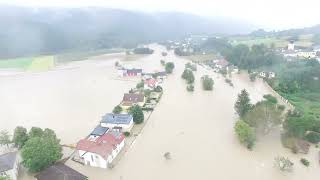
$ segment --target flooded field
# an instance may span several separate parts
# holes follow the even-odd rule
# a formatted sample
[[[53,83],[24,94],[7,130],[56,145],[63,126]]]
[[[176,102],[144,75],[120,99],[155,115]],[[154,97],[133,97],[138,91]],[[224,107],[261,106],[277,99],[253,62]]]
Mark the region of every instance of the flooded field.
[[[234,87],[228,85],[222,76],[199,66],[196,75],[195,91],[191,93],[186,91],[186,84],[181,78],[186,60],[176,57],[171,53],[166,57],[160,56],[164,48],[152,44],[155,54],[142,57],[136,61],[122,61],[125,66],[140,67],[150,71],[161,69],[160,60],[173,61],[176,67],[173,74],[168,77],[163,85],[164,93],[160,102],[131,148],[113,169],[101,169],[84,166],[68,160],[67,164],[94,180],[180,180],[193,180],[197,179],[206,180],[220,179],[231,180],[236,179],[257,180],[283,180],[320,179],[320,174],[317,159],[316,149],[312,148],[309,155],[294,155],[288,150],[281,147],[278,131],[264,137],[260,137],[253,151],[249,151],[239,143],[234,134],[233,127],[237,117],[233,108],[238,93],[244,88],[248,90],[254,102],[261,100],[263,95],[271,92],[262,81],[250,82],[246,74],[233,75],[232,79]],[[116,79],[115,61],[121,60],[121,57],[114,57],[106,62],[96,57],[94,60],[84,61],[70,64],[54,71],[34,74],[0,77],[0,116],[3,122],[0,128],[12,131],[15,126],[20,125],[28,127],[36,126],[53,128],[65,144],[72,144],[89,133],[97,123],[103,114],[111,111],[113,107],[119,103],[123,94],[136,84],[136,81],[127,81]],[[288,156],[295,164],[293,173],[281,173],[273,167],[274,158],[279,155]],[[201,89],[200,79],[203,74],[208,74],[213,77],[215,82],[213,91],[205,91]],[[299,161],[301,157],[306,157],[312,163],[309,168],[304,167]],[[163,156],[165,152],[170,152],[172,159],[167,161]],[[23,179],[33,179],[24,177]]]

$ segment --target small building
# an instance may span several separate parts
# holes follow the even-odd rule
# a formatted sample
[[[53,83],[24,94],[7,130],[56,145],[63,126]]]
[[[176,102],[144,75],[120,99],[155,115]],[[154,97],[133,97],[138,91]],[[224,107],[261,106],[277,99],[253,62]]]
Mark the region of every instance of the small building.
[[[130,108],[131,106],[138,105],[141,107],[145,104],[145,99],[144,94],[140,93],[126,93],[126,95],[125,93],[122,101],[120,105],[122,108],[126,110]]]
[[[266,78],[270,79],[275,78],[276,74],[273,72],[265,72],[263,71],[259,73],[259,76],[262,78]]]
[[[149,79],[144,80],[144,85],[145,89],[148,89],[152,90],[158,86],[159,84],[158,80],[153,78],[149,78]]]
[[[85,139],[80,140],[77,144],[76,148],[78,152],[78,155],[85,165],[93,166],[94,167],[107,168],[113,161],[117,156],[124,146],[125,144],[125,138],[123,134],[119,132],[115,131],[110,131],[98,138],[93,140]]]
[[[118,69],[118,72],[119,76],[124,77],[135,77],[142,76],[142,69],[134,69],[136,68],[131,69],[121,68],[122,69]]]
[[[309,59],[312,58],[316,58],[316,52],[312,51],[301,51],[297,53],[297,56],[300,57]]]
[[[288,45],[288,48],[286,48],[290,51],[294,51],[295,50],[295,46],[294,41],[290,41]]]
[[[109,131],[109,128],[108,127],[104,127],[99,125],[90,133],[90,137],[93,138],[99,137],[105,134]]]
[[[7,153],[0,155],[0,176],[8,176],[13,180],[17,180],[18,172],[19,168],[19,164],[17,156],[17,152],[11,152]]]
[[[215,67],[219,69],[221,69],[226,68],[229,64],[229,62],[228,61],[224,59],[219,59],[221,60],[217,60],[213,61],[215,62]]]
[[[130,114],[121,114],[107,113],[107,114],[103,116],[101,121],[100,124],[103,127],[109,128],[115,130],[122,132],[130,132],[132,127],[133,127],[133,116]]]
[[[42,171],[34,177],[38,180],[86,180],[89,178],[84,175],[69,167],[61,163],[57,163],[57,164],[51,166]]]

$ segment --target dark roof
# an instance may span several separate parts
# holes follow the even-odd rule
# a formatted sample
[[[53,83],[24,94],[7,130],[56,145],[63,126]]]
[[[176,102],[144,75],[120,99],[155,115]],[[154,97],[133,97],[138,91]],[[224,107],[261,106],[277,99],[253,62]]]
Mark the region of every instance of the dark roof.
[[[109,129],[108,127],[102,127],[99,125],[91,132],[90,136],[91,135],[101,136],[106,133]]]
[[[127,69],[127,73],[142,73],[142,69]]]
[[[132,115],[128,114],[118,114],[108,113],[102,117],[102,121],[101,121],[102,123],[117,124],[129,124],[133,119]]]
[[[38,180],[86,180],[87,178],[87,177],[71,168],[61,163],[57,163],[57,164],[51,166],[41,172],[37,175],[34,177]]]
[[[124,94],[123,101],[126,102],[131,102],[136,103],[145,101],[144,100],[144,94],[143,94],[128,93]]]
[[[10,170],[14,168],[14,165],[16,161],[17,152],[12,152],[8,153],[0,155],[0,172],[4,172]]]

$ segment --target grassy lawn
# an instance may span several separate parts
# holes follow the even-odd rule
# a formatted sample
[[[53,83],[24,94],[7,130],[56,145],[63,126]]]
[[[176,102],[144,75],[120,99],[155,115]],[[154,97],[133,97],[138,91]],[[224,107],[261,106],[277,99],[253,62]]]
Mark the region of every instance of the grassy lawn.
[[[0,68],[9,69],[11,68],[16,69],[25,69],[23,70],[27,69],[28,65],[29,67],[33,60],[33,58],[18,58],[14,59],[10,59],[0,60]]]
[[[283,48],[287,46],[289,42],[288,39],[291,37],[284,37],[280,38],[272,37],[261,38],[249,37],[236,37],[232,39],[231,40],[233,45],[244,44],[248,45],[249,46],[260,44],[264,44],[268,46],[272,46],[270,45],[273,44],[278,48]],[[313,35],[311,34],[305,34],[307,35],[303,35],[299,36],[299,40],[294,43],[298,46],[305,47],[311,47],[313,43],[312,41]]]
[[[320,100],[319,102],[320,97],[320,93],[318,92],[315,92],[311,93],[299,93],[287,95],[283,95],[299,110],[301,110],[307,114],[315,117],[320,120]]]
[[[212,53],[208,53],[210,54],[204,54],[206,55],[200,54],[196,55],[186,56],[184,57],[192,61],[198,62],[202,62],[215,59],[217,57]]]
[[[33,59],[32,63],[28,66],[27,70],[30,71],[45,71],[49,70],[54,67],[54,56],[40,56],[42,57],[37,57],[33,58]]]

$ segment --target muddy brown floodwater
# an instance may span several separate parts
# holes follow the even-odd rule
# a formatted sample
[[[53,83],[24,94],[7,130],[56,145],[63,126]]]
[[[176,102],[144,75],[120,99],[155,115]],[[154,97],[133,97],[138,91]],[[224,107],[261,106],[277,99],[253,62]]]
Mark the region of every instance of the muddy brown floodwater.
[[[154,54],[143,57],[135,61],[121,62],[128,66],[144,68],[150,70],[161,68],[160,59],[174,62],[176,67],[173,74],[168,77],[164,84],[164,93],[160,102],[151,116],[143,130],[131,147],[113,170],[87,167],[68,160],[67,164],[86,175],[93,180],[180,180],[193,180],[197,179],[206,180],[220,179],[225,180],[243,179],[250,180],[299,180],[320,179],[320,169],[317,160],[316,148],[312,148],[308,155],[295,155],[280,145],[279,132],[276,130],[269,135],[259,138],[253,151],[249,151],[239,143],[234,134],[233,127],[237,118],[233,108],[238,93],[245,88],[254,102],[261,100],[263,95],[271,93],[262,81],[250,82],[246,74],[233,75],[232,80],[235,87],[230,87],[221,76],[200,66],[195,74],[196,78],[195,91],[191,93],[186,91],[186,83],[180,78],[187,60],[174,56],[172,52],[165,58],[160,55],[164,48],[157,45],[150,45],[156,50]],[[55,129],[64,143],[73,143],[89,133],[103,114],[110,111],[121,100],[122,94],[137,83],[129,81],[120,81],[115,79],[116,73],[113,67],[116,58],[111,61],[100,61],[94,60],[78,63],[75,69],[68,69],[38,74],[13,77],[0,78],[1,85],[0,96],[0,111],[1,119],[6,121],[5,128],[10,130],[17,125],[49,127]],[[288,157],[295,163],[293,173],[282,173],[273,167],[274,158],[279,155]],[[215,82],[213,91],[205,91],[201,89],[200,79],[203,74],[208,74],[213,77]],[[311,166],[306,168],[299,161],[302,156],[311,161]],[[171,155],[171,160],[166,160],[163,156],[168,151]],[[30,179],[25,177],[20,179]]]

